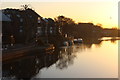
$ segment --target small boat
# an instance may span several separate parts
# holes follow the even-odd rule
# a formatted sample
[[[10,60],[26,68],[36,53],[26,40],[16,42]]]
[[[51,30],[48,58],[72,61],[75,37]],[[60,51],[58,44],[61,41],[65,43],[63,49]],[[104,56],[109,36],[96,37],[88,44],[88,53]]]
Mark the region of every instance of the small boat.
[[[64,41],[63,44],[63,46],[68,46],[69,45],[68,41]]]
[[[63,46],[70,46],[74,45],[74,44],[73,40],[67,40],[69,41],[64,41],[62,45]]]
[[[83,39],[81,38],[77,38],[79,39],[74,39],[74,43],[82,43],[83,41]]]
[[[81,43],[83,42],[83,39],[82,38],[78,38],[78,42]]]
[[[74,44],[73,40],[69,40],[68,42],[69,46],[75,45]]]

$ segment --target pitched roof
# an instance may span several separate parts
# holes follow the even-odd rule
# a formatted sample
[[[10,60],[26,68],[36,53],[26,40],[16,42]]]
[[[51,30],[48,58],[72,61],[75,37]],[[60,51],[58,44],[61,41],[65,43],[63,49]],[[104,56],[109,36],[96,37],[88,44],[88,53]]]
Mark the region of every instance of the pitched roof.
[[[5,13],[0,12],[0,21],[9,21],[10,23],[11,19],[9,17],[4,14]]]

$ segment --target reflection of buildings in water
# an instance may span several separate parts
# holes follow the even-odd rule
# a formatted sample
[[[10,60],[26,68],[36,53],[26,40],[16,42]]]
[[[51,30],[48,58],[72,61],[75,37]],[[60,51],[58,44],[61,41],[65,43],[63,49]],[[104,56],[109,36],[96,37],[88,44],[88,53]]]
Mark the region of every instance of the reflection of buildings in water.
[[[35,76],[35,75],[39,73],[40,75],[40,70],[44,68],[48,68],[54,64],[56,65],[57,69],[66,69],[66,68],[74,63],[74,60],[77,54],[76,53],[78,50],[80,53],[80,49],[81,51],[84,50],[89,49],[92,47],[88,47],[88,45],[84,42],[83,44],[75,45],[75,46],[66,48],[58,49],[54,52],[52,53],[42,53],[44,54],[39,53],[29,56],[19,59],[13,60],[15,61],[10,61],[6,63],[3,63],[2,68],[3,66],[3,77],[19,78],[31,78]],[[92,43],[96,45],[102,45],[100,44],[102,43],[98,44]]]
[[[75,45],[74,48],[74,52],[82,52],[86,50],[91,48],[92,45],[84,44],[78,44],[80,45]]]
[[[86,48],[91,48],[93,44],[100,47],[102,42],[101,40],[98,40],[98,38],[92,38],[88,39],[84,39],[84,43],[86,46]]]
[[[73,52],[73,47],[68,47],[66,48],[62,48],[60,52],[59,59],[56,64],[56,67],[60,69],[63,69],[68,67],[68,66],[73,64],[74,62],[74,58],[76,57],[74,53]]]
[[[96,48],[97,46],[98,48],[101,47],[102,43],[103,42],[97,39],[84,39],[82,44],[75,44],[74,48],[74,52],[79,52],[77,51],[81,52],[84,51],[88,49],[91,49],[94,44]]]
[[[111,40],[111,44],[112,43],[116,44],[117,40]]]
[[[39,66],[38,63],[37,61],[36,63],[35,57],[29,57],[31,58],[26,59],[28,58],[19,61],[7,63],[8,64],[3,64],[3,77],[13,77],[13,76],[17,78],[29,78],[37,73],[38,73],[38,65],[40,69],[42,66],[43,65]]]
[[[4,62],[2,66],[3,68],[2,76],[5,77],[9,77],[13,78],[11,77],[18,78],[31,78],[35,76],[36,74],[40,73],[40,71],[41,69],[46,67],[47,68],[48,68],[54,64],[56,63],[56,67],[60,69],[62,68],[62,69],[67,67],[71,64],[73,64],[73,62],[75,55],[73,53],[73,49],[72,47],[70,48],[66,48],[59,50],[57,50],[53,53],[52,54],[48,53],[41,54],[41,53],[36,54],[31,56],[27,56],[23,58],[14,60],[15,61],[10,61],[6,63]]]
[[[73,64],[74,62],[74,60],[76,56],[76,52],[78,51],[82,51],[88,49],[90,49],[92,44],[91,43],[89,44],[87,43],[86,45],[85,41],[83,44],[81,44],[70,47],[63,48],[55,50],[55,52],[47,53],[39,53],[29,56],[23,58],[8,62],[9,63],[3,63],[2,68],[3,66],[3,77],[8,77],[23,78],[31,78],[35,76],[37,74],[41,72],[39,71],[43,68],[48,68],[54,64],[56,64],[56,67],[59,69],[64,69]],[[98,45],[100,44],[95,44]]]
[[[55,63],[56,63],[56,62],[58,59],[58,54],[53,54],[55,55],[51,54],[43,54],[45,55],[30,56],[20,60],[15,60],[17,61],[7,63],[3,63],[3,74],[2,72],[4,78],[5,77],[9,77],[24,78],[30,78],[34,76],[38,73],[39,73],[40,69],[44,68],[45,67],[49,67]]]

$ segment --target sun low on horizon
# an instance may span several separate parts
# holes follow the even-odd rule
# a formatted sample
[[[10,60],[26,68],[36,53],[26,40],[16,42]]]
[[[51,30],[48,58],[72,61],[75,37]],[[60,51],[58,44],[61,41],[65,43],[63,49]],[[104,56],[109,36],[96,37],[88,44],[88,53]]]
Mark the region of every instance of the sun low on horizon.
[[[97,2],[93,1],[91,2],[3,2],[1,6],[2,9],[9,8],[16,8],[16,9],[20,8],[20,6],[25,4],[29,4],[31,8],[33,8],[40,16],[48,18],[53,18],[53,19],[58,16],[61,15],[62,15],[69,18],[73,19],[76,23],[80,22],[84,23],[88,23],[90,22],[96,24],[94,25],[101,24],[102,24],[102,27],[105,28],[109,28],[118,27],[118,3],[116,2],[105,1]]]

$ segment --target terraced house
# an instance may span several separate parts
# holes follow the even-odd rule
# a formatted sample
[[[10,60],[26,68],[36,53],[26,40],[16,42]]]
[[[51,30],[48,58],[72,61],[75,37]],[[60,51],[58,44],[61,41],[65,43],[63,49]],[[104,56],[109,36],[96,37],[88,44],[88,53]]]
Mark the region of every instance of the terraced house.
[[[3,36],[3,45],[11,46],[12,44],[12,46],[16,44],[16,45],[21,44],[23,44],[36,43],[37,39],[41,39],[44,43],[48,41],[48,36],[54,36],[60,33],[59,29],[60,28],[56,26],[54,20],[50,18],[44,18],[42,17],[33,10],[31,8],[25,7],[27,8],[19,9],[3,9],[2,12],[3,14],[2,18],[3,18],[2,20],[4,20],[5,16],[9,19],[7,22],[3,23],[2,29],[3,33],[2,32]],[[5,21],[1,21],[3,22]],[[7,24],[8,23],[10,24]]]

